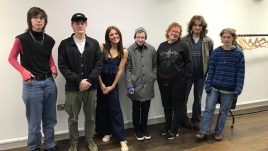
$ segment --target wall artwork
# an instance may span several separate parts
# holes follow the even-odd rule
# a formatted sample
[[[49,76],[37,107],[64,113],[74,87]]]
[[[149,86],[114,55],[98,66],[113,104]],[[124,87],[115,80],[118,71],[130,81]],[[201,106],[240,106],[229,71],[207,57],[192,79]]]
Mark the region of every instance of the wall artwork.
[[[238,34],[238,38],[236,40],[237,43],[239,47],[240,47],[244,50],[250,50],[260,48],[268,48],[268,34]]]

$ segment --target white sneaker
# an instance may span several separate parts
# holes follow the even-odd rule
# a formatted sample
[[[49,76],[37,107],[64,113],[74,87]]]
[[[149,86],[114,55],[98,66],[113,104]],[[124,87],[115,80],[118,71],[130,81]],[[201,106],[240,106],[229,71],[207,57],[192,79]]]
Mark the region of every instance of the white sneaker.
[[[121,146],[121,151],[129,151],[128,144],[127,146],[127,141],[122,141],[120,142]]]
[[[103,143],[104,141],[105,143],[110,141],[112,137],[112,135],[105,135],[102,139]]]

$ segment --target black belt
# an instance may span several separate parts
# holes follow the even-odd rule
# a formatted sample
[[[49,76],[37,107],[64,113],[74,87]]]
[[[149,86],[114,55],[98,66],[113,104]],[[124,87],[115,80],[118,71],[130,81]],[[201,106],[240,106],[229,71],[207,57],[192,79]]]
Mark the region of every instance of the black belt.
[[[30,78],[33,80],[37,80],[41,81],[42,80],[46,80],[47,78],[51,78],[52,77],[52,73],[49,73],[45,74],[33,75],[35,76]]]

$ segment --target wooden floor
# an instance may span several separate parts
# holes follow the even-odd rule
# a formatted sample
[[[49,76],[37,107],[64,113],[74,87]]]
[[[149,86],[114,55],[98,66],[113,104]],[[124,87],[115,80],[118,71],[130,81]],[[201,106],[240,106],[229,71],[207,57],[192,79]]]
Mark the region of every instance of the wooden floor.
[[[173,140],[167,140],[158,134],[159,129],[163,126],[162,124],[152,125],[148,128],[152,136],[152,139],[147,141],[137,141],[133,133],[132,129],[127,130],[127,138],[129,145],[130,151],[268,151],[268,111],[264,111],[266,112],[254,113],[255,114],[236,116],[236,123],[233,129],[231,129],[231,125],[232,121],[229,117],[225,126],[224,137],[222,141],[217,142],[210,136],[208,140],[202,142],[196,141],[195,136],[196,131],[192,130],[182,129],[180,136]],[[98,145],[99,151],[120,151],[120,146],[118,142],[113,141],[106,143],[101,142],[101,137],[96,137],[95,141]],[[64,140],[57,142],[59,148],[63,151],[68,151],[68,140]],[[81,143],[79,146],[79,151],[87,151],[83,142],[83,138],[81,138]],[[5,151],[27,151],[27,147],[22,147],[24,148],[19,148],[7,150]],[[215,122],[214,120],[213,127],[214,127]]]

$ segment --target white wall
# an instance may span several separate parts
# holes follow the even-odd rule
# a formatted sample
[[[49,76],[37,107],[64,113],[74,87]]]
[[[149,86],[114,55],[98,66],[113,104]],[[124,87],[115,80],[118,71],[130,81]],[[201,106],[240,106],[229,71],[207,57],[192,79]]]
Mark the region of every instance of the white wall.
[[[27,12],[30,7],[35,6],[43,8],[48,14],[48,24],[45,32],[52,36],[56,41],[53,53],[57,64],[57,48],[61,40],[69,36],[72,32],[70,25],[70,19],[72,15],[77,12],[83,12],[88,18],[88,35],[96,39],[101,43],[104,41],[104,33],[108,25],[117,25],[123,34],[124,47],[128,47],[133,41],[133,32],[137,27],[142,26],[146,28],[148,33],[148,42],[157,48],[160,43],[165,40],[164,34],[167,27],[173,21],[179,22],[183,27],[183,35],[185,35],[188,21],[193,15],[198,14],[203,15],[208,23],[209,35],[214,41],[216,46],[220,45],[219,33],[222,28],[229,27],[237,28],[237,33],[246,34],[268,34],[267,28],[268,24],[267,20],[268,16],[268,2],[265,0],[198,0],[189,0],[185,1],[181,0],[115,0],[111,1],[105,0],[100,0],[96,1],[90,0],[29,0],[1,0],[0,3],[0,43],[1,49],[0,53],[1,89],[0,114],[1,123],[0,126],[0,148],[12,147],[10,143],[14,143],[22,141],[24,146],[27,135],[27,124],[25,116],[25,110],[23,102],[21,98],[22,86],[21,76],[7,61],[8,56],[14,41],[14,37],[23,32],[27,28],[26,17]],[[267,69],[268,63],[268,48],[262,48],[245,52],[246,62],[246,74],[245,85],[243,93],[239,98],[238,104],[262,103],[267,101],[268,95],[267,82],[268,84],[268,73]],[[163,114],[159,92],[157,84],[155,86],[156,97],[152,102],[149,118],[152,124],[156,118],[158,123]],[[131,102],[126,96],[124,81],[120,80],[120,95],[122,108],[124,115],[125,122],[131,122]],[[67,114],[63,111],[58,111],[58,123],[56,127],[56,134],[67,134]],[[64,79],[60,74],[56,80],[58,88],[58,104],[64,103]],[[80,116],[79,127],[83,130],[83,115]],[[188,101],[192,102],[192,95]],[[187,106],[191,110],[191,103]],[[204,94],[203,103],[205,98]]]

